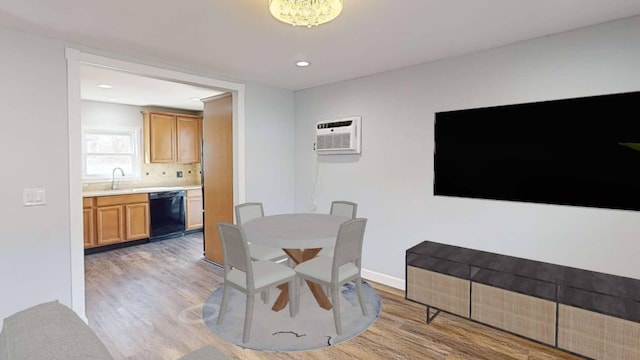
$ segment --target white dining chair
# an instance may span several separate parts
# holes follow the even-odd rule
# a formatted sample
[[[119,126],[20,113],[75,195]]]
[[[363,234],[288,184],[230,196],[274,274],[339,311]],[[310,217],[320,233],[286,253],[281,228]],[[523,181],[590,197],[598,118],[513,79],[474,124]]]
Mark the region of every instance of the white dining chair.
[[[346,201],[333,201],[331,205],[330,212],[331,215],[346,217],[354,219],[356,218],[358,205],[357,203]]]
[[[330,211],[330,215],[340,216],[355,219],[357,215],[358,204],[353,202],[345,201],[333,201],[331,205]],[[316,256],[333,256],[334,251],[334,247],[326,247],[321,250]]]
[[[273,261],[279,263],[285,261],[289,262],[290,260],[286,253],[282,249],[265,245],[249,243],[249,252],[252,260],[257,261]],[[242,226],[242,224],[255,218],[264,217],[264,213],[262,203],[256,202],[249,202],[241,204],[235,206],[236,220],[238,225]],[[267,289],[260,294],[265,303],[269,302],[269,289]]]
[[[336,331],[338,335],[342,335],[342,325],[340,316],[339,299],[341,295],[340,287],[347,282],[354,281],[363,316],[368,315],[362,291],[361,278],[361,261],[363,240],[367,219],[360,218],[350,220],[341,224],[336,241],[334,257],[319,256],[298,265],[294,268],[299,277],[315,282],[329,289]],[[299,306],[299,300],[296,300],[296,306]]]
[[[289,298],[290,316],[294,317],[297,309],[296,303],[297,299],[296,274],[294,270],[287,266],[270,261],[251,261],[248,244],[243,229],[236,225],[225,223],[219,223],[218,228],[222,242],[224,258],[224,277],[223,298],[216,324],[222,324],[229,299],[230,291],[232,287],[246,294],[246,305],[243,335],[243,344],[249,340],[254,307],[255,295],[271,287],[286,283],[289,283]]]
[[[289,259],[288,257],[281,248],[249,243],[249,250],[252,260],[265,260],[278,262]],[[259,217],[264,217],[264,213],[262,203],[256,202],[250,202],[241,204],[235,206],[236,220],[237,224],[241,226],[246,222]]]

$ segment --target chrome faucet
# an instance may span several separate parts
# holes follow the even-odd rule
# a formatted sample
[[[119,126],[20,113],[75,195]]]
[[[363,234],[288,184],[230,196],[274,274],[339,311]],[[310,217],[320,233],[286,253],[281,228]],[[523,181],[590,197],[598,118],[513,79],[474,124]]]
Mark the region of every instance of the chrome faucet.
[[[123,169],[119,167],[117,167],[113,169],[112,174],[112,187],[111,185],[112,190],[114,190],[118,189],[120,183],[119,179],[117,182],[115,179],[115,174],[116,170],[120,170],[122,176],[125,176]]]

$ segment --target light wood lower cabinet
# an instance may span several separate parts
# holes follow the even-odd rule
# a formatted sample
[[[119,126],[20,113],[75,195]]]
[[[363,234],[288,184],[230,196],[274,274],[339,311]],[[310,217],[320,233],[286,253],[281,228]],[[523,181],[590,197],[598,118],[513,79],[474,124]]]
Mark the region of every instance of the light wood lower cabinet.
[[[96,208],[97,232],[97,245],[100,246],[109,245],[123,242],[125,240],[124,231],[124,208],[120,204],[115,206],[105,206]]]
[[[186,222],[185,226],[186,230],[193,230],[203,228],[203,200],[202,189],[190,189],[186,191]]]
[[[84,204],[85,236],[85,248],[90,248],[149,238],[150,233],[149,222],[149,207],[148,194],[144,194],[124,195],[107,196],[92,198],[85,198]],[[91,199],[91,207],[86,207],[89,203],[86,199]]]
[[[96,236],[95,211],[94,206],[95,202],[95,198],[83,198],[83,220],[84,242],[84,248],[91,248],[97,246],[96,240]]]
[[[125,240],[136,240],[148,238],[150,234],[149,213],[149,203],[137,203],[135,204],[129,204],[124,206],[125,212]]]

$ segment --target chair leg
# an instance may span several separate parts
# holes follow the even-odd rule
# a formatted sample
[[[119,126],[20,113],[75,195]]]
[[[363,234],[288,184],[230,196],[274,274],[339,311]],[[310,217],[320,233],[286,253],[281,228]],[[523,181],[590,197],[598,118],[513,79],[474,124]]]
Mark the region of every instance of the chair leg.
[[[230,293],[230,286],[224,284],[223,289],[223,296],[220,309],[218,315],[217,324],[221,324],[223,321],[224,316],[228,302]]]
[[[287,260],[287,264],[290,268],[294,269],[296,265],[295,263],[292,259],[288,257]],[[300,276],[299,285],[301,287],[305,286],[304,285],[304,279],[301,277]]]
[[[295,313],[296,315],[299,313],[300,305],[300,294],[301,292],[300,287],[297,287],[296,290],[295,308]],[[299,277],[301,281],[305,281],[304,277],[300,276],[296,276]]]
[[[247,294],[246,305],[245,318],[244,325],[243,338],[242,342],[244,343],[248,342],[249,338],[252,320],[253,312],[254,305],[255,295],[251,295]]]
[[[364,316],[367,316],[367,310],[365,305],[364,298],[362,291],[362,282],[360,278],[359,278],[354,281],[355,283],[357,294],[361,308],[362,312]]]
[[[295,277],[288,283],[289,289],[289,306],[290,316],[293,317],[297,314],[296,313],[297,305],[296,305],[298,298],[298,290],[297,281],[298,283],[297,277]]]
[[[342,333],[342,327],[340,314],[339,301],[340,294],[339,289],[340,288],[336,286],[331,288],[331,299],[335,325],[337,335],[341,335]]]

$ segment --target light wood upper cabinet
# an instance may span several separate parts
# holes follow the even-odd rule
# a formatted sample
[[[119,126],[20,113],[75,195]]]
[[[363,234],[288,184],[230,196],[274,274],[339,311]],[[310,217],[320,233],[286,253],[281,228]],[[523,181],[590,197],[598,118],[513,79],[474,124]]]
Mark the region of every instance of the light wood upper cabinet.
[[[176,116],[177,151],[177,157],[176,161],[179,163],[197,163],[201,161],[201,118],[188,117],[182,116]]]
[[[170,163],[176,161],[176,133],[175,116],[171,115],[156,113],[149,113],[148,120],[145,120],[145,139],[148,132],[148,140],[145,147],[150,148],[145,153],[145,159],[149,155],[149,162],[156,163]]]
[[[144,119],[145,155],[145,163],[196,163],[201,161],[201,130],[202,118],[197,116],[147,111],[143,111]]]
[[[186,222],[185,226],[186,230],[190,230],[199,229],[203,227],[203,200],[202,189],[189,189],[186,193]]]

